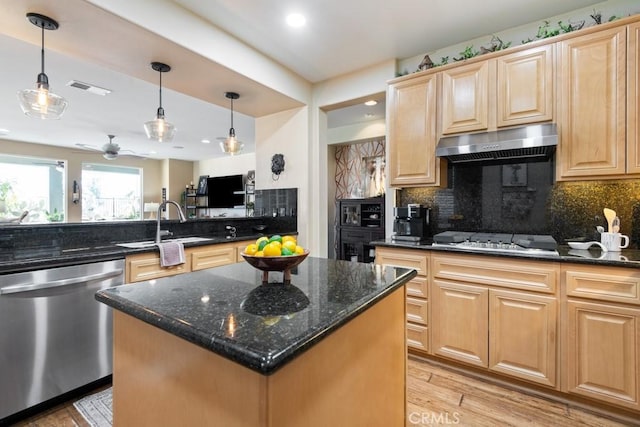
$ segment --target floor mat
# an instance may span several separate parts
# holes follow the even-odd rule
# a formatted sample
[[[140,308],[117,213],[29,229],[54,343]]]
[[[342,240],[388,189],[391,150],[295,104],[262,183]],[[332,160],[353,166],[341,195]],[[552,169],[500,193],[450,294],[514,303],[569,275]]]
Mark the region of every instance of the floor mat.
[[[108,388],[100,392],[86,396],[79,400],[74,402],[74,406],[92,427],[112,427],[112,388]]]

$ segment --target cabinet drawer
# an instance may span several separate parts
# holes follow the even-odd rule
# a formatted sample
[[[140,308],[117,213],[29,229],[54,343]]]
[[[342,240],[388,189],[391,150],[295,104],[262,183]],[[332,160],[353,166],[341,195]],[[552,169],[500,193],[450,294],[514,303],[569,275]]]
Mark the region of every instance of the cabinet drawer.
[[[377,247],[376,250],[376,263],[416,269],[419,276],[428,276],[428,258],[425,252],[417,250],[402,250]]]
[[[361,241],[370,240],[371,234],[367,231],[359,230],[341,229],[341,237],[343,241],[350,240],[354,240],[359,242]]]
[[[131,283],[171,276],[178,274],[184,273],[189,271],[189,261],[188,256],[185,264],[168,267],[162,267],[160,264],[160,259],[158,254],[147,254],[133,255],[126,258],[126,283]]]
[[[560,270],[558,263],[531,260],[505,259],[476,255],[457,255],[434,255],[432,265],[434,277],[470,283],[504,287],[548,293],[555,293],[559,282]]]
[[[417,298],[407,297],[406,302],[407,320],[412,322],[427,326],[428,324],[428,304],[426,300],[421,299]]]
[[[236,262],[236,251],[235,246],[225,244],[223,245],[212,245],[206,249],[194,250],[191,254],[191,270],[194,271],[231,264]]]
[[[428,282],[426,277],[417,276],[405,284],[407,296],[412,296],[419,297],[427,299],[428,297]]]
[[[415,324],[408,322],[407,325],[407,343],[408,347],[426,352],[428,352],[429,348],[429,342],[428,329],[426,326]]]
[[[567,265],[562,268],[566,285],[566,291],[568,296],[572,296],[607,301],[620,302],[640,305],[640,272],[634,269],[628,268],[602,267],[597,266]]]

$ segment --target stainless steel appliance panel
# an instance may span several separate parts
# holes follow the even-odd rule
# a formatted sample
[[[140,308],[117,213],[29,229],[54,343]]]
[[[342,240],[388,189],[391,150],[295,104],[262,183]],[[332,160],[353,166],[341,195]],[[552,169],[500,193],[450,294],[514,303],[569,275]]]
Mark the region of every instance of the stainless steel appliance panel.
[[[0,419],[4,418],[104,377],[112,374],[112,320],[111,309],[95,300],[94,295],[97,290],[124,284],[124,260],[110,261],[12,274],[0,276]]]

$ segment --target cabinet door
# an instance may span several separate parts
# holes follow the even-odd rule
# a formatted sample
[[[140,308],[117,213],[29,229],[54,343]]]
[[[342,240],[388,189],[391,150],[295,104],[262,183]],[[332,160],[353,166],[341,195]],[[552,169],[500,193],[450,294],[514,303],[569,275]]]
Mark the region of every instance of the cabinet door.
[[[559,179],[579,177],[602,178],[609,176],[621,175],[625,173],[626,107],[626,27],[621,27],[603,31],[559,42],[560,107],[560,142],[558,148],[558,156]]]
[[[554,88],[553,81],[553,45],[547,45],[503,56],[496,59],[497,67],[497,127],[548,121],[553,119]]]
[[[389,139],[388,144],[390,164],[389,169],[391,186],[439,185],[440,163],[435,157],[436,137],[436,79],[435,74],[402,81],[389,86],[388,93],[388,113]]]
[[[131,283],[171,276],[184,273],[190,271],[189,257],[186,253],[186,262],[175,266],[165,267],[161,266],[159,254],[156,252],[151,253],[144,253],[127,256],[125,261],[126,265],[126,283]]]
[[[636,23],[628,26],[629,30],[628,35],[629,36],[627,57],[628,69],[627,68],[629,86],[627,92],[627,173],[640,174],[640,126],[638,122],[640,121],[640,23]]]
[[[519,292],[496,290],[490,290],[489,321],[489,366],[490,370],[516,377],[547,386],[555,387],[557,383],[556,369],[557,325],[557,302],[555,297],[542,296]]]
[[[466,285],[438,280],[434,280],[431,292],[431,325],[432,341],[431,346],[433,354],[453,359],[473,365],[486,368],[488,364],[488,288]]]
[[[489,125],[489,76],[490,61],[482,61],[476,63],[460,66],[441,72],[442,105],[441,116],[442,134],[449,134],[487,130]]]
[[[568,392],[635,409],[640,409],[639,397],[640,365],[639,343],[640,339],[640,310],[611,305],[584,302],[570,299],[567,304],[567,350],[566,371]]]

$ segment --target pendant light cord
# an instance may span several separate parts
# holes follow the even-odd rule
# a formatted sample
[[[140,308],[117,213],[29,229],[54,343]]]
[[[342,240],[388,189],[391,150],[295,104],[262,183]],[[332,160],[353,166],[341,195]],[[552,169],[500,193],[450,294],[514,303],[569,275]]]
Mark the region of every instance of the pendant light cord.
[[[41,73],[44,74],[45,72],[45,63],[44,44],[44,23],[41,27]]]
[[[159,108],[162,109],[162,71],[159,71],[160,76],[159,81]]]

